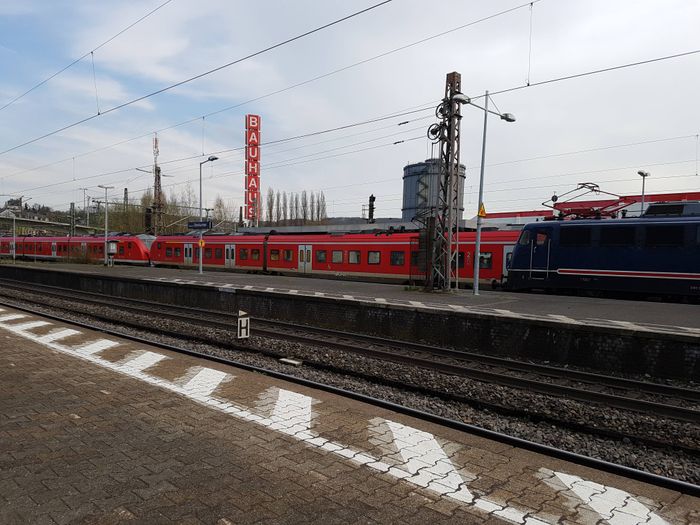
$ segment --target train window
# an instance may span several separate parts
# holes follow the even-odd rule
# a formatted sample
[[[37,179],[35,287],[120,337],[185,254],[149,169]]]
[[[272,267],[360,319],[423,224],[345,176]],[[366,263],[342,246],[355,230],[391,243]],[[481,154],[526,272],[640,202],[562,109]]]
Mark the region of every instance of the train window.
[[[603,226],[601,229],[600,242],[601,246],[630,246],[634,245],[635,237],[635,231],[634,227],[624,226],[620,227],[616,226]]]
[[[335,250],[333,251],[332,252],[332,263],[341,264],[343,263],[343,251],[341,250]]]
[[[221,259],[223,253],[222,248],[215,248],[215,258],[217,259]]]
[[[286,249],[284,250],[283,251],[283,260],[288,262],[293,260],[293,251],[291,250]]]
[[[157,244],[156,242],[157,249],[161,249],[162,247],[162,245],[159,241]]]
[[[127,248],[130,249],[132,248],[132,243],[130,242],[127,243]]]
[[[276,249],[272,249],[271,251],[270,249],[270,260],[273,261],[279,261],[280,259],[280,250]]]
[[[458,252],[458,268],[464,268],[465,260],[465,252]]]
[[[380,252],[378,251],[369,251],[368,254],[368,264],[379,264],[380,262]]]
[[[536,233],[536,244],[537,246],[541,246],[545,245],[548,241],[550,236],[550,234],[549,230],[538,230]]]
[[[247,260],[248,258],[248,249],[242,248],[239,252],[239,259],[242,260]]]
[[[120,256],[121,255],[124,255],[125,251],[124,246],[120,244],[118,252]]]
[[[351,264],[359,264],[360,262],[360,251],[351,250],[349,251],[348,252],[348,263]]]
[[[560,246],[588,246],[591,244],[592,232],[592,228],[588,227],[579,227],[576,226],[572,227],[560,227]]]
[[[166,257],[172,257],[173,253],[173,249],[171,247],[167,247],[165,251],[166,253]]]
[[[208,259],[211,259],[212,257],[212,249],[210,248],[205,248],[204,257]]]
[[[103,254],[104,250],[104,246],[102,245],[101,244],[98,248],[100,254]]]
[[[696,242],[699,246],[700,244],[700,224],[697,228],[696,238]]]
[[[405,263],[405,252],[401,251],[391,251],[390,258],[390,264],[393,266],[403,266]]]
[[[174,249],[174,253],[175,257],[180,257],[181,255],[181,248],[179,247],[175,247]]]
[[[684,230],[683,226],[648,226],[645,228],[646,234],[646,240],[645,245],[648,247],[679,247],[684,245]]]
[[[521,234],[519,240],[518,239],[518,244],[522,246],[528,246],[530,243],[530,231],[528,230],[524,230]]]
[[[492,253],[488,252],[486,253],[480,253],[479,256],[479,268],[482,269],[492,269]],[[539,237],[539,233],[538,231],[538,235]]]
[[[316,262],[323,263],[325,263],[327,259],[327,254],[325,250],[318,250],[314,253],[316,253]]]
[[[251,249],[251,259],[254,260],[259,260],[260,258],[260,250],[258,249]]]

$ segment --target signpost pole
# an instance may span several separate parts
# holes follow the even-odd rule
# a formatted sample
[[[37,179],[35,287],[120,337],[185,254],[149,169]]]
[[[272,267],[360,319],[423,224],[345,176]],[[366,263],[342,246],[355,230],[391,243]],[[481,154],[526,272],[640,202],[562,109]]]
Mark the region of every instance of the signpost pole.
[[[203,230],[200,230],[199,237],[199,274],[203,274]]]

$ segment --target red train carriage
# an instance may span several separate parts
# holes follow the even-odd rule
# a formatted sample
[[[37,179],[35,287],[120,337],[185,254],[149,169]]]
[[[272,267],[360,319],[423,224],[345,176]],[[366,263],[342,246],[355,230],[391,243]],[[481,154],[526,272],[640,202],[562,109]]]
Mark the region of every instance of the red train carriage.
[[[19,259],[38,260],[72,260],[82,262],[93,261],[98,262],[104,259],[104,237],[94,236],[64,237],[23,237],[17,236],[16,241],[15,257]],[[133,264],[149,264],[149,236],[114,235],[108,236],[108,240],[117,243],[117,252],[114,257],[114,262]],[[1,237],[0,242],[0,257],[12,257],[12,237]]]
[[[300,274],[331,278],[399,282],[421,282],[425,277],[425,269],[419,264],[418,237],[417,233],[383,233],[375,234],[261,235],[205,235],[203,267],[288,274]],[[498,286],[506,275],[508,258],[517,239],[518,232],[483,232],[480,262],[480,281]],[[199,262],[198,235],[158,237],[151,247],[151,259],[155,265],[186,266],[197,266]],[[475,234],[471,232],[460,233],[460,244],[454,248],[458,251],[459,278],[464,283],[470,282],[473,272]]]

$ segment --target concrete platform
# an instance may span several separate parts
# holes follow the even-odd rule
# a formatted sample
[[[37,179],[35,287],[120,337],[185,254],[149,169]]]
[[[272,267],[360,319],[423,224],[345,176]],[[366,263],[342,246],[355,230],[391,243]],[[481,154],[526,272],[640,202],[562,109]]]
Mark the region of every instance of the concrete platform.
[[[4,308],[0,313],[0,523],[209,523],[223,525],[235,523],[561,523],[594,524],[604,520],[616,524],[687,524],[700,522],[700,499],[536,454],[333,395],[199,359],[169,352]]]
[[[20,262],[23,266],[65,270],[83,273],[117,275],[132,278],[156,279],[165,282],[204,284],[219,287],[229,285],[245,289],[363,300],[384,304],[425,307],[455,311],[470,311],[534,319],[552,320],[582,324],[628,328],[656,332],[700,336],[700,306],[689,304],[553,295],[541,293],[519,293],[485,290],[478,296],[472,295],[471,290],[462,290],[446,294],[408,290],[399,285],[334,280],[305,277],[278,276],[217,271],[206,271],[201,277],[196,271],[179,269],[126,266],[105,267],[98,265]]]

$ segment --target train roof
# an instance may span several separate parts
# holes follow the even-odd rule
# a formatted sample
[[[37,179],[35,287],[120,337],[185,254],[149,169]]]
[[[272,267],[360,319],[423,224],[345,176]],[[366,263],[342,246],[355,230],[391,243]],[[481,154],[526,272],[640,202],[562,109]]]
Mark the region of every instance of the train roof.
[[[550,221],[544,221],[529,223],[523,227],[529,229],[544,226],[570,227],[581,226],[593,226],[608,227],[626,225],[642,225],[661,224],[665,225],[682,224],[700,224],[700,216],[644,216],[640,217],[612,219],[581,219]]]

